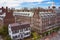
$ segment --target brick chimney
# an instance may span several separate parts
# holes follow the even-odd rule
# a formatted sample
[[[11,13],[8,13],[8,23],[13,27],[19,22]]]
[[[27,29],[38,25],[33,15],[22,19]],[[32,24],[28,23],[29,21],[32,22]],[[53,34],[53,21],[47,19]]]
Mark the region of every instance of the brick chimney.
[[[34,12],[34,16],[35,18],[39,18],[39,9],[37,7]]]
[[[8,10],[8,7],[6,7],[6,15],[4,19],[4,25],[9,25],[7,24],[15,23],[15,17],[13,15],[13,10]]]
[[[2,12],[4,12],[4,7],[2,7]]]
[[[2,13],[5,13],[6,11],[6,10],[3,6],[2,8]]]

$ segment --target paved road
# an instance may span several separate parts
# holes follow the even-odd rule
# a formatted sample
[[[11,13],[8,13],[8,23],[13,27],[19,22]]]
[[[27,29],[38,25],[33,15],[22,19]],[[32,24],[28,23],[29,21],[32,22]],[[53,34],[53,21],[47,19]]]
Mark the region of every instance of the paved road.
[[[60,30],[58,33],[54,33],[40,40],[60,40]]]

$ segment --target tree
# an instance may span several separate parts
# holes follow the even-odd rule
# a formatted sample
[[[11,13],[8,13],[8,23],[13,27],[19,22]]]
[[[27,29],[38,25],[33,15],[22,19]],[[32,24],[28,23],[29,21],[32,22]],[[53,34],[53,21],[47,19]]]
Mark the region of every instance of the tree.
[[[1,34],[4,39],[5,40],[11,40],[10,36],[8,34],[8,26],[4,25],[1,29],[0,27],[0,36]]]
[[[37,34],[39,33],[33,32],[32,31],[33,40],[36,40],[41,38],[40,35]]]
[[[7,35],[4,40],[11,40],[10,36],[8,35]]]
[[[4,36],[3,37],[7,35],[8,35],[8,27],[4,25],[1,29],[0,27],[0,35]]]
[[[5,24],[3,27],[3,34],[4,36],[8,35],[8,28]]]
[[[1,28],[0,29],[0,35],[3,35],[3,31],[4,31],[3,27]]]

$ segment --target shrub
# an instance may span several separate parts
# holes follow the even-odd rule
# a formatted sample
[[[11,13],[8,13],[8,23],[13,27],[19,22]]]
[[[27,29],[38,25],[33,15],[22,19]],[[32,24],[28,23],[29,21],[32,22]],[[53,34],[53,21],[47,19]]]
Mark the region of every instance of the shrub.
[[[8,35],[3,39],[6,40],[11,40],[10,36]]]
[[[10,36],[8,34],[8,26],[4,25],[4,26],[0,28],[0,36],[1,34],[4,39],[5,40],[11,40]]]

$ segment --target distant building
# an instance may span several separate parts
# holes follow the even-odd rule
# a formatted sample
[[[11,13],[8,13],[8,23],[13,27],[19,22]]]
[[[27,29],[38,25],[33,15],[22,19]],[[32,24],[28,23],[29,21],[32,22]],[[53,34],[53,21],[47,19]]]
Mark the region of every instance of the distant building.
[[[60,15],[60,11],[59,13],[60,10],[56,8],[54,8],[54,9],[49,7],[48,9],[38,8],[35,9],[34,12],[23,12],[25,11],[21,12],[14,12],[13,15],[15,16],[16,22],[24,22],[22,23],[27,22],[29,22],[32,28],[32,30],[33,30],[41,34],[48,31],[53,29],[57,27],[59,27],[60,20],[60,17],[56,15]],[[59,23],[57,23],[58,21]]]
[[[8,29],[9,34],[11,38],[11,39],[16,40],[24,39],[25,38],[30,36],[31,35],[31,31],[30,24],[28,23],[20,23],[22,24],[16,23],[11,23],[13,24],[9,24]]]
[[[35,11],[33,18],[33,30],[41,34],[44,34],[42,33],[47,32],[51,30],[60,26],[60,9],[56,8],[52,9],[46,9],[49,11],[44,11],[40,12],[37,8]],[[52,33],[52,32],[51,31],[51,33]],[[50,33],[49,32],[49,34],[50,34]]]
[[[34,17],[33,24],[35,26],[33,26],[36,31],[42,34],[43,33],[49,30],[50,30],[55,27],[56,26],[56,14],[49,12],[39,12],[37,17],[37,13]],[[53,26],[54,26],[54,27],[53,27]]]
[[[27,22],[32,25],[30,25],[31,27],[33,24],[33,17],[34,13],[32,12],[14,12],[13,14],[15,17],[15,22],[18,23],[22,23]]]

